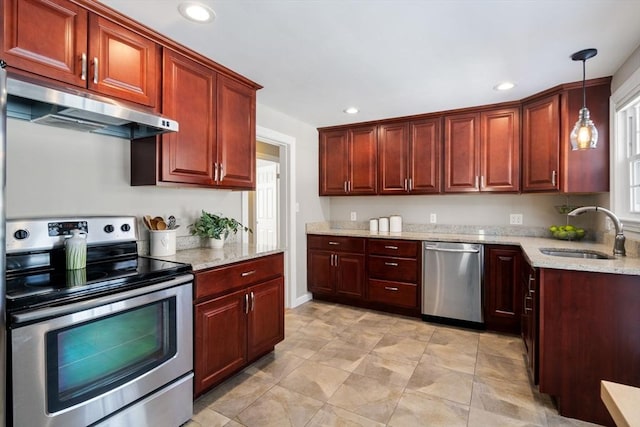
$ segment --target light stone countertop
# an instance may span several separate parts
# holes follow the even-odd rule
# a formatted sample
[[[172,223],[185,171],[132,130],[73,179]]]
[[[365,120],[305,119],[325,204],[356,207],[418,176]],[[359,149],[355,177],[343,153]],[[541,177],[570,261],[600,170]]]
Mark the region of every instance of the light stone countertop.
[[[276,246],[260,246],[238,243],[226,243],[222,249],[196,248],[182,250],[178,250],[175,255],[167,256],[152,256],[152,258],[191,264],[193,271],[197,271],[253,259],[268,255],[284,252],[284,249]]]
[[[613,247],[602,243],[584,242],[571,242],[539,237],[472,234],[439,233],[425,232],[403,232],[399,233],[383,232],[371,232],[367,230],[356,230],[329,228],[313,225],[307,228],[307,235],[329,235],[351,237],[375,238],[409,240],[455,242],[512,245],[520,246],[524,254],[531,266],[539,268],[547,268],[631,275],[640,275],[640,258],[627,256],[613,259],[590,259],[562,257],[547,255],[540,252],[540,248],[584,249],[602,252],[608,255],[612,255]]]
[[[640,426],[640,408],[638,404],[640,401],[640,388],[625,385],[603,380],[601,383],[601,398],[614,421],[618,427],[627,427]]]

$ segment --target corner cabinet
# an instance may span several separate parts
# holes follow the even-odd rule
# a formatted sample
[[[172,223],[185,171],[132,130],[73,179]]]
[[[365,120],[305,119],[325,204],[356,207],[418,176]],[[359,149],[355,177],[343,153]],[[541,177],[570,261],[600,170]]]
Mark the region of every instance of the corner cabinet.
[[[395,123],[383,124],[378,127],[378,194],[426,194],[439,193],[441,189],[441,160],[442,142],[441,117],[421,120]]]
[[[369,195],[377,193],[377,126],[363,126],[345,129],[329,130],[321,129],[319,135],[319,196],[356,195]]]
[[[159,139],[159,149],[155,138],[132,141],[132,185],[152,185],[158,183],[184,184],[205,187],[241,190],[255,190],[256,163],[255,115],[256,107],[256,88],[245,85],[177,52],[165,48],[163,58],[163,113],[177,120],[180,127],[180,132],[163,134]]]
[[[195,332],[194,345],[195,395],[196,397],[263,355],[273,350],[275,345],[284,339],[284,297],[283,254],[276,254],[196,273],[194,297],[194,316]]]
[[[160,45],[116,23],[91,12],[74,2],[63,0],[40,1],[32,0],[3,0],[2,57],[14,69],[79,87],[104,95],[136,103],[153,108],[157,108],[160,83]],[[46,22],[46,32],[43,32],[42,24]]]

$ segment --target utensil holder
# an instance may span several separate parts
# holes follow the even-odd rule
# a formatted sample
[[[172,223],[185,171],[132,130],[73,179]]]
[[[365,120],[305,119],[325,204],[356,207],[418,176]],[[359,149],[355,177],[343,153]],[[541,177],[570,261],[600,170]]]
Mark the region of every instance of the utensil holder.
[[[149,230],[150,238],[150,256],[164,256],[175,255],[176,251],[176,230]]]

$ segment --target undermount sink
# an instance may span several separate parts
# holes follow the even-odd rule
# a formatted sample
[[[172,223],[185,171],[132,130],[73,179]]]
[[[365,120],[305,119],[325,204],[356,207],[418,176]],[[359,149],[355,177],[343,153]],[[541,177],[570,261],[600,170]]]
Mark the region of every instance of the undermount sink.
[[[600,252],[591,250],[581,249],[571,249],[549,248],[541,248],[539,251],[546,255],[562,257],[578,258],[591,259],[613,259],[616,257]]]

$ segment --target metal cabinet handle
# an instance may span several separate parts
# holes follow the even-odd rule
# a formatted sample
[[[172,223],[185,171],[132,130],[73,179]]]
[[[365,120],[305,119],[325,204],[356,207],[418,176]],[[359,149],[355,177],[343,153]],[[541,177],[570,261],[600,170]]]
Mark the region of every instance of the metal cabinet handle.
[[[391,287],[385,286],[384,289],[386,290],[395,292],[399,290],[397,287]]]
[[[338,242],[333,241],[329,241],[328,244],[331,245],[340,245],[340,243]]]
[[[246,277],[251,275],[257,272],[255,271],[257,270],[252,270],[250,271],[242,272],[241,275],[241,277]]]
[[[480,179],[481,179],[481,188],[485,188],[485,177],[483,174]]]
[[[86,53],[82,53],[81,58],[81,80],[86,81],[87,75],[87,57]]]
[[[349,179],[348,184],[348,192],[351,192],[352,190],[352,183]]]
[[[94,84],[98,84],[99,78],[99,69],[98,64],[99,66],[98,58],[96,57],[93,58],[94,68],[94,76],[93,80]]]
[[[385,262],[385,265],[390,266],[398,266],[398,263],[392,262]]]
[[[443,252],[458,253],[479,253],[479,250],[475,249],[470,250],[460,249],[455,249],[439,248],[431,246],[425,246],[425,251]]]
[[[344,186],[343,184],[344,190],[344,192],[347,193],[348,191],[348,181],[344,181]]]
[[[251,311],[254,311],[255,307],[255,295],[253,291],[251,291],[250,295],[251,307]]]
[[[398,250],[398,247],[396,246],[388,245],[383,247],[386,249]]]
[[[404,189],[405,191],[409,191],[408,183],[408,179],[405,178],[404,181]]]
[[[334,259],[335,254],[331,254],[330,257],[330,266],[332,266],[333,268],[334,264],[335,266]]]
[[[219,164],[219,181],[223,181],[224,177],[225,177],[224,168],[222,164]]]
[[[532,301],[532,297],[528,296],[525,296],[524,301],[524,309],[525,313],[527,313],[533,311],[531,307],[528,306],[527,301]]]
[[[475,180],[474,185],[476,189],[479,189],[479,176],[475,176]]]
[[[409,178],[409,191],[412,191],[413,189],[413,187],[412,178]]]
[[[529,293],[535,293],[535,289],[532,289],[532,282],[535,282],[535,278],[531,273],[529,276],[528,285],[528,289]]]
[[[554,186],[556,185],[557,177],[557,171],[555,170],[553,170],[551,179],[552,181],[552,185]]]
[[[245,294],[245,314],[248,314],[249,310],[249,295],[247,294]]]
[[[339,255],[337,254],[333,255],[335,256],[335,266],[338,267],[339,261]]]

